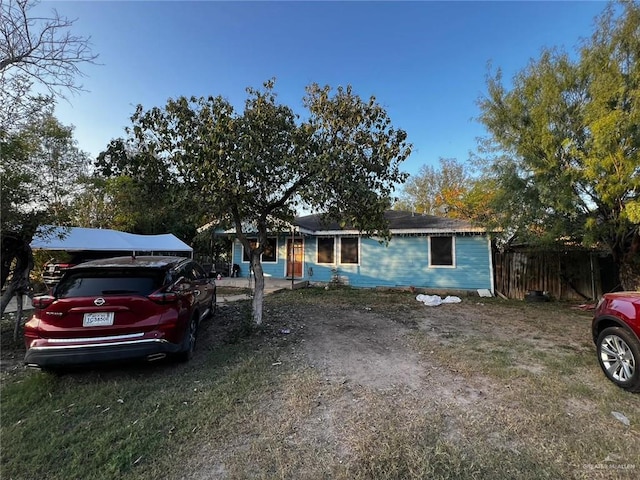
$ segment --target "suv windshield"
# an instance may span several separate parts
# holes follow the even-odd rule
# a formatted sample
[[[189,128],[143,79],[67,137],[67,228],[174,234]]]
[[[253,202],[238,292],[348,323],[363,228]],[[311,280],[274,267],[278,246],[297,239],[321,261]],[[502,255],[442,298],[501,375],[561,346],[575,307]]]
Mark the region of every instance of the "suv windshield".
[[[165,272],[157,270],[120,269],[122,270],[82,270],[68,273],[57,286],[55,292],[56,297],[61,298],[130,294],[146,296],[161,288],[165,276]]]

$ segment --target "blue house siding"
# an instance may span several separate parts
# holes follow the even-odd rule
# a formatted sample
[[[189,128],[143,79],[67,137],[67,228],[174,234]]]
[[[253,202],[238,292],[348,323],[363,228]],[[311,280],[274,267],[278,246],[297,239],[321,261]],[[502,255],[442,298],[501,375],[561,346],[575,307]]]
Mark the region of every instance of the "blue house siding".
[[[413,236],[411,237],[393,237],[388,245],[380,244],[376,239],[364,238],[361,242],[361,256],[360,265],[356,266],[338,265],[339,275],[348,277],[351,285],[364,287],[387,286],[410,286],[443,289],[492,289],[489,241],[486,236],[455,236],[455,267],[429,267],[429,241],[427,236]]]
[[[434,267],[429,264],[429,236],[394,236],[388,244],[380,243],[377,239],[361,237],[359,243],[359,264],[340,264],[340,236],[335,236],[334,264],[318,264],[317,259],[317,236],[304,236],[304,254],[303,279],[313,282],[330,282],[336,273],[354,287],[409,286],[438,289],[459,289],[463,290],[492,289],[492,273],[490,247],[490,238],[486,235],[460,235],[454,237],[454,267]],[[278,237],[276,262],[263,262],[264,274],[283,279],[286,275],[286,245],[287,237]],[[243,262],[243,251],[240,242],[234,241],[233,262],[241,266],[241,276],[247,276],[249,272],[249,262]]]
[[[262,262],[263,272],[267,275],[279,278],[283,278],[286,273],[286,241],[283,236],[277,239],[276,260],[275,262]],[[249,276],[250,266],[249,262],[243,260],[243,245],[237,240],[233,241],[232,263],[240,265],[240,276],[245,277]]]

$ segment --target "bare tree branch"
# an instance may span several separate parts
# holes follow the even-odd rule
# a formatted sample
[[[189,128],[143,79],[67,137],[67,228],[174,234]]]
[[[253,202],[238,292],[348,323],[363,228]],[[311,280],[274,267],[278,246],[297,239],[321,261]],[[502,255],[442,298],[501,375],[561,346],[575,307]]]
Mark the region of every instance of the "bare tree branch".
[[[46,87],[51,95],[65,98],[65,92],[75,93],[82,90],[82,86],[77,83],[77,78],[83,76],[80,65],[84,63],[94,63],[98,56],[92,53],[90,46],[90,37],[72,35],[69,30],[75,21],[59,15],[54,9],[49,17],[29,17],[29,11],[38,4],[37,0],[0,0],[0,89],[15,76],[21,76]]]

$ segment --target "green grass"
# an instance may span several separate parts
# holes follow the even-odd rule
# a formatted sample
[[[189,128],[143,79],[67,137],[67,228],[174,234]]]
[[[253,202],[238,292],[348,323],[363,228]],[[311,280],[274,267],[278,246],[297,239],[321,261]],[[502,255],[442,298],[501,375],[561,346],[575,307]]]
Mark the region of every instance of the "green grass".
[[[2,386],[2,471],[6,478],[119,478],[134,477],[137,470],[155,469],[158,461],[168,454],[175,455],[177,450],[187,453],[193,434],[200,429],[205,431],[213,425],[223,424],[264,388],[272,388],[276,382],[267,375],[265,359],[248,354],[236,345],[210,355],[206,369],[199,371],[187,367],[164,365],[137,367],[127,370],[69,374],[59,377],[32,371],[19,381]]]
[[[207,332],[210,343],[201,343],[193,362],[186,364],[165,363],[98,369],[55,376],[30,370],[6,370],[2,373],[0,478],[6,479],[149,479],[168,478],[346,479],[636,478],[640,468],[639,397],[616,388],[598,370],[583,315],[550,307],[489,300],[481,307],[465,301],[462,307],[438,310],[424,309],[409,292],[309,288],[267,296],[264,328],[247,329],[249,301],[223,307]],[[410,329],[408,347],[459,380],[461,385],[482,393],[471,403],[456,395],[441,396],[427,384],[424,390],[401,387],[379,390],[348,382],[330,382],[319,370],[301,361],[290,361],[290,352],[302,348],[303,336],[278,334],[284,325],[297,332],[296,323],[362,309]],[[611,411],[621,411],[632,421],[629,428],[612,418]],[[458,318],[467,310],[479,316],[473,319]],[[3,341],[3,358],[10,358],[9,345]],[[427,319],[436,330],[419,327]],[[9,327],[3,322],[3,337]]]

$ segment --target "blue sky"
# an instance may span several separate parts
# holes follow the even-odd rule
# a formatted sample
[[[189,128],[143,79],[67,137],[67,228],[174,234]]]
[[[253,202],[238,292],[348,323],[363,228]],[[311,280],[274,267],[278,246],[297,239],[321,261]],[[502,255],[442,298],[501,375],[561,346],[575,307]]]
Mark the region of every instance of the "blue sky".
[[[168,97],[222,95],[241,111],[248,86],[257,87],[274,76],[280,100],[301,113],[305,86],[313,82],[335,86],[351,84],[356,92],[365,99],[374,94],[390,115],[393,125],[406,131],[414,149],[402,169],[413,175],[425,164],[438,165],[438,158],[455,158],[464,162],[476,148],[476,138],[486,133],[475,119],[479,113],[476,102],[485,93],[488,65],[502,69],[507,80],[540,54],[542,47],[558,47],[574,53],[581,39],[591,36],[595,18],[607,6],[605,2],[506,2],[251,2],[45,1],[36,8],[38,13],[54,8],[63,16],[77,19],[72,33],[91,37],[93,51],[99,54],[98,65],[88,65],[83,69],[87,76],[81,80],[87,91],[59,103],[56,113],[62,124],[74,125],[79,147],[94,158],[114,138],[122,136],[137,103],[147,108],[165,105]]]

